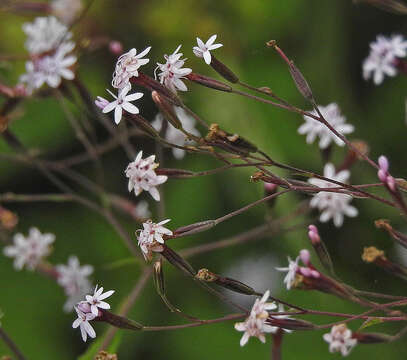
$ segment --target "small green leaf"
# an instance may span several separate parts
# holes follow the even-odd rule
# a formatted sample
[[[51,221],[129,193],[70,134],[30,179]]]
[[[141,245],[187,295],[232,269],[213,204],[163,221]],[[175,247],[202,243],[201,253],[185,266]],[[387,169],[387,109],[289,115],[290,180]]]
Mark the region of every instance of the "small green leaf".
[[[369,318],[363,323],[359,329],[360,330],[364,329],[371,326],[384,322],[383,321],[382,319],[373,317],[374,318]]]

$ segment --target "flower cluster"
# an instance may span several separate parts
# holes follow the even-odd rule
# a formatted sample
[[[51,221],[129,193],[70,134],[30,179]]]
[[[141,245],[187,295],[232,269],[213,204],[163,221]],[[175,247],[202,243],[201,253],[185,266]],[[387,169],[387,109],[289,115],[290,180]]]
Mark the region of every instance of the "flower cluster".
[[[349,204],[352,199],[351,195],[334,192],[321,191],[314,195],[310,203],[311,207],[318,208],[321,212],[319,220],[322,222],[326,222],[332,219],[336,227],[342,226],[344,218],[344,215],[351,217],[355,217],[358,213],[357,209]],[[343,170],[337,173],[335,172],[335,168],[333,164],[329,163],[324,166],[324,177],[336,181],[344,183],[349,179],[351,173],[347,170]],[[309,183],[318,187],[325,188],[339,187],[336,184],[316,178],[309,179]]]
[[[110,305],[106,302],[102,301],[109,297],[114,293],[114,290],[106,291],[108,292],[103,293],[103,287],[98,288],[96,285],[93,295],[86,295],[86,301],[81,301],[75,306],[75,310],[77,314],[77,319],[73,322],[72,327],[75,328],[80,327],[80,329],[83,341],[86,342],[88,334],[92,338],[96,338],[96,334],[93,328],[90,324],[89,321],[93,320],[97,317],[101,315],[99,309],[106,310],[110,309]]]
[[[152,252],[159,252],[163,251],[164,237],[165,235],[170,236],[173,234],[171,230],[168,229],[163,226],[171,220],[169,218],[158,223],[154,223],[150,220],[144,223],[143,224],[143,229],[136,232],[138,243],[142,251],[143,256],[147,260],[151,260],[152,256]]]
[[[237,323],[235,325],[235,329],[244,333],[240,341],[240,345],[243,346],[247,343],[250,337],[257,337],[261,342],[265,343],[266,339],[264,333],[273,333],[277,330],[275,327],[270,325],[266,322],[269,317],[268,310],[273,310],[277,308],[275,303],[266,303],[271,291],[267,290],[261,299],[256,299],[256,300],[247,319],[243,322]]]
[[[89,265],[80,266],[79,259],[75,256],[70,256],[67,265],[63,264],[56,265],[55,268],[58,274],[57,283],[63,287],[68,298],[68,299],[64,305],[64,310],[69,313],[74,307],[86,294],[90,292],[93,287],[88,277],[93,273],[93,267]]]
[[[144,159],[142,157],[142,151],[140,151],[137,156],[135,160],[128,165],[125,171],[125,175],[129,178],[128,188],[129,192],[133,190],[137,197],[143,190],[148,191],[155,201],[160,201],[160,196],[159,192],[156,187],[162,184],[167,181],[167,176],[161,175],[156,175],[155,169],[160,165],[157,163],[155,163],[155,155],[152,155]]]
[[[30,228],[27,238],[21,233],[15,234],[13,240],[14,244],[4,248],[4,254],[9,257],[14,257],[14,266],[17,270],[21,270],[25,265],[28,270],[33,270],[40,264],[44,257],[48,256],[51,251],[51,244],[55,241],[55,236],[50,233],[46,233],[42,234],[37,228]]]
[[[184,130],[193,135],[200,136],[199,131],[195,127],[195,119],[187,114],[185,110],[180,107],[174,107],[175,112]],[[166,140],[171,143],[180,146],[184,146],[187,140],[184,133],[177,129],[171,124],[167,122],[167,127],[164,135]],[[155,118],[151,125],[159,132],[163,126],[164,118],[162,114],[158,113]],[[173,154],[176,159],[182,159],[185,155],[185,150],[177,148],[172,149]]]
[[[397,66],[400,60],[399,59],[407,56],[407,40],[404,39],[402,35],[393,35],[390,37],[386,37],[382,35],[378,35],[375,41],[370,44],[370,52],[368,57],[363,61],[363,77],[366,81],[372,77],[374,84],[378,85],[382,83],[385,76],[394,77],[397,73]]]
[[[306,142],[310,144],[314,142],[317,137],[319,137],[319,146],[321,149],[325,149],[333,142],[340,146],[344,146],[344,142],[334,134],[322,123],[308,116],[304,116],[305,123],[298,128],[298,132],[303,135],[306,134]],[[336,103],[332,103],[325,106],[319,106],[318,108],[325,119],[339,134],[348,134],[354,132],[354,127],[350,124],[346,124],[346,117],[341,114],[339,107]],[[309,112],[313,115],[318,116],[316,110]]]
[[[164,85],[169,89],[174,92],[178,90],[182,91],[186,91],[188,90],[186,86],[181,79],[192,72],[192,69],[188,68],[183,68],[184,64],[187,59],[181,59],[184,53],[178,53],[182,45],[179,45],[173,53],[169,55],[163,55],[166,61],[164,64],[158,63],[154,73],[157,78],[157,70],[159,70],[158,77],[160,83]]]
[[[33,23],[24,23],[23,30],[27,35],[27,40],[25,45],[32,59],[26,62],[26,73],[20,76],[20,83],[26,84],[26,90],[30,95],[34,90],[39,88],[45,83],[51,87],[56,88],[60,85],[62,79],[72,80],[75,76],[71,68],[76,63],[77,57],[71,54],[75,46],[75,42],[69,41],[72,35],[66,26],[58,21],[55,17],[40,17],[35,19]]]
[[[353,348],[357,343],[357,339],[352,338],[352,331],[347,328],[346,324],[340,324],[332,327],[331,332],[323,335],[323,339],[329,344],[329,350],[331,353],[336,352],[340,352],[343,356],[347,356]]]

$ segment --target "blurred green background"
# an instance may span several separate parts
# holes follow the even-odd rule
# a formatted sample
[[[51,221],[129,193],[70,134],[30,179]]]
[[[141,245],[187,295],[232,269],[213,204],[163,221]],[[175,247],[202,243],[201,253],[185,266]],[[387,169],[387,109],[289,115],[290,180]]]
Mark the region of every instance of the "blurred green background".
[[[365,140],[370,146],[372,159],[384,153],[391,159],[391,172],[397,176],[406,177],[405,154],[406,129],[405,116],[406,80],[403,76],[387,79],[379,88],[361,78],[361,64],[377,34],[407,33],[406,17],[390,14],[366,5],[355,5],[349,0],[308,0],[262,1],[230,0],[112,1],[99,0],[94,2],[86,18],[72,30],[77,40],[105,35],[122,42],[125,50],[134,47],[140,50],[151,44],[150,63],[142,69],[151,74],[164,53],[171,53],[181,43],[190,68],[197,72],[218,78],[211,68],[191,53],[197,36],[206,39],[215,32],[224,47],[216,51],[216,56],[230,66],[242,80],[254,86],[268,86],[280,96],[302,108],[310,108],[297,91],[283,62],[264,42],[274,38],[308,78],[319,105],[337,102],[349,121],[357,128],[350,138]],[[61,312],[65,298],[62,289],[52,281],[34,272],[13,270],[11,259],[0,256],[0,308],[5,314],[1,321],[4,328],[15,340],[29,359],[75,359],[86,350],[78,331],[70,328],[75,315]],[[130,256],[117,234],[100,216],[73,203],[5,204],[19,215],[20,221],[16,230],[26,233],[31,226],[57,234],[54,250],[49,259],[54,264],[65,263],[69,255],[76,254],[82,262],[95,266],[93,281],[117,292],[111,298],[112,309],[116,310],[140,276],[140,266],[130,265],[110,269],[108,265]],[[231,132],[243,135],[280,162],[321,172],[323,167],[317,144],[307,145],[304,137],[296,133],[303,120],[299,116],[231,94],[217,92],[188,83],[190,91],[181,95],[187,105],[209,122],[215,122]],[[251,244],[241,245],[192,258],[191,262],[195,268],[207,267],[215,272],[247,280],[260,291],[270,288],[275,296],[306,307],[337,312],[360,312],[361,308],[324,294],[293,290],[288,293],[282,285],[283,276],[274,270],[274,266],[285,266],[287,254],[295,258],[299,249],[309,246],[304,228],[288,234],[279,234]],[[348,283],[362,289],[407,296],[405,284],[362,262],[360,256],[363,246],[372,245],[385,249],[391,258],[407,261],[385,234],[374,227],[373,220],[388,217],[399,230],[407,230],[397,211],[368,200],[353,200],[361,215],[356,218],[346,218],[344,226],[338,230],[330,223],[320,226],[320,231],[332,255],[338,275]],[[244,359],[249,356],[264,359],[270,356],[270,340],[264,345],[254,338],[243,348],[239,347],[240,335],[231,322],[171,332],[143,333],[120,332],[119,359],[192,359],[225,358]],[[161,187],[165,194],[166,217],[171,218],[170,228],[223,215],[261,197],[263,193],[262,184],[249,182],[252,170],[236,169],[216,175],[188,180],[171,180]],[[18,115],[10,127],[28,147],[40,150],[45,158],[57,159],[84,151],[55,99],[29,99],[15,111]],[[215,318],[232,311],[186,278],[165,265],[169,298],[187,313],[204,318]],[[240,233],[262,223],[268,211],[263,204],[208,231],[174,242],[174,250],[209,242]],[[0,164],[0,192],[33,193],[56,192],[55,188],[42,178],[35,170],[2,160]],[[104,48],[81,56],[78,74],[95,95],[107,95],[104,89],[109,86],[116,58]],[[329,354],[321,332],[296,332],[284,338],[283,359],[318,359],[339,358],[338,354]],[[182,323],[182,319],[168,312],[150,282],[130,312],[131,317],[147,325],[162,325]],[[0,53],[5,54],[25,54],[21,24],[34,16],[4,13],[0,14]],[[107,190],[135,200],[134,194],[127,193],[127,182],[123,172],[129,161],[120,149],[102,158]],[[390,345],[356,346],[348,359],[382,358],[399,360],[406,359],[407,343],[404,339]],[[197,170],[208,169],[220,165],[211,159],[190,154],[182,161],[174,160],[168,150],[165,154],[165,166]],[[13,85],[24,70],[24,61],[0,62],[0,81]],[[376,182],[375,172],[365,164],[359,162],[352,170],[352,183]],[[291,195],[280,199],[272,211],[274,217],[288,214],[303,197]],[[147,93],[140,104],[142,115],[151,120],[156,111]],[[154,144],[149,140],[137,138],[133,143],[147,154],[154,153]],[[371,331],[397,332],[401,324],[372,326]],[[125,228],[133,234],[141,225],[122,217]],[[346,153],[345,149],[334,147],[333,162],[340,163]],[[95,168],[88,164],[76,168],[93,179]],[[155,220],[155,204],[147,194],[139,197],[148,200]],[[108,325],[96,324],[99,339],[106,330]],[[315,221],[317,214],[313,212],[308,219],[297,219],[293,222]],[[5,143],[0,142],[0,152],[11,152]],[[10,353],[0,341],[0,355]],[[77,116],[83,115],[83,109],[72,107]],[[362,322],[355,322],[350,326],[354,331]]]

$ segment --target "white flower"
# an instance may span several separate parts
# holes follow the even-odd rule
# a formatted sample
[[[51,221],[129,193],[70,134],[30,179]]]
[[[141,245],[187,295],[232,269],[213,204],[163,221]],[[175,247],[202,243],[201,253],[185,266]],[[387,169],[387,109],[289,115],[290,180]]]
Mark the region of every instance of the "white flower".
[[[79,259],[75,256],[70,256],[67,265],[61,264],[56,266],[55,268],[58,273],[58,277],[57,282],[64,288],[66,295],[71,296],[78,295],[76,294],[81,293],[80,288],[89,287],[90,283],[88,278],[93,272],[93,267],[89,265],[80,266]]]
[[[193,51],[196,56],[199,57],[204,58],[205,62],[209,65],[211,62],[211,55],[210,51],[218,48],[224,46],[221,44],[214,44],[214,43],[216,39],[217,35],[212,35],[206,43],[204,43],[201,39],[197,37],[197,42],[198,46],[193,47]]]
[[[286,285],[287,286],[287,290],[290,290],[295,281],[296,274],[299,267],[298,265],[299,257],[299,256],[293,261],[289,256],[288,259],[288,263],[289,261],[288,267],[277,267],[276,270],[278,271],[287,272],[287,273],[283,281]]]
[[[160,252],[163,250],[163,246],[164,242],[163,235],[173,235],[172,231],[162,226],[170,221],[170,219],[166,219],[156,224],[149,220],[143,224],[143,229],[136,232],[138,243],[146,260],[150,260],[152,256],[152,252]]]
[[[240,346],[244,346],[248,341],[251,336],[257,337],[261,342],[265,343],[266,339],[264,333],[268,333],[273,332],[273,327],[267,324],[266,321],[269,316],[267,310],[274,310],[277,306],[273,303],[266,303],[270,293],[268,289],[261,299],[256,299],[249,316],[244,322],[236,323],[234,328],[239,331],[245,331],[240,341]]]
[[[50,5],[51,5],[51,9],[52,13],[65,23],[68,24],[72,23],[82,9],[83,6],[81,0],[53,0]]]
[[[369,56],[364,60],[362,68],[363,68],[363,77],[366,81],[373,75],[373,81],[377,86],[383,82],[385,75],[392,77],[397,74],[397,70],[396,66],[397,62],[397,58],[404,58],[407,54],[407,41],[400,35],[393,35],[389,38],[382,35],[378,35],[375,42],[371,42]]]
[[[357,339],[352,338],[352,331],[344,324],[340,324],[332,327],[331,332],[323,335],[323,339],[329,344],[329,350],[331,353],[336,352],[341,352],[342,356],[347,356],[355,345],[357,344]]]
[[[144,201],[139,201],[136,205],[133,211],[134,216],[137,218],[142,219],[146,219],[150,217],[151,215],[151,213],[149,209],[149,205],[148,202],[143,200]]]
[[[184,53],[178,53],[182,45],[179,45],[175,51],[170,55],[163,55],[167,63],[163,64],[157,63],[157,66],[155,70],[155,77],[157,70],[161,71],[158,75],[159,81],[172,91],[175,92],[178,90],[182,91],[186,91],[188,90],[186,86],[181,79],[192,72],[192,69],[188,68],[181,68],[184,66],[186,59],[181,59]]]
[[[148,191],[153,198],[157,201],[161,200],[159,192],[156,187],[166,182],[168,177],[163,175],[157,175],[154,170],[160,165],[154,162],[155,160],[155,155],[152,155],[144,159],[142,157],[142,151],[140,151],[137,156],[135,160],[128,165],[125,171],[125,175],[129,178],[128,190],[130,191],[134,190],[135,195],[138,196],[143,190]]]
[[[61,42],[69,40],[72,36],[67,27],[56,19],[53,15],[48,17],[37,17],[33,23],[24,23],[22,27],[27,36],[25,46],[31,54],[38,54],[55,49],[59,46]]]
[[[108,89],[107,91],[116,99],[105,106],[102,111],[103,113],[107,113],[114,110],[114,114],[115,124],[119,124],[121,120],[123,111],[124,110],[132,114],[139,114],[139,109],[135,106],[129,102],[139,99],[143,96],[143,93],[139,93],[139,92],[127,95],[131,88],[130,86],[127,86],[121,89],[120,89],[117,97],[111,92]]]
[[[80,329],[83,341],[86,342],[88,334],[91,338],[95,338],[96,336],[95,330],[93,328],[89,323],[89,321],[94,319],[96,316],[93,314],[89,312],[90,313],[84,313],[81,311],[76,307],[75,308],[78,318],[73,322],[72,327],[75,328],[80,327]]]
[[[301,134],[307,134],[306,139],[307,144],[313,143],[316,137],[320,137],[319,146],[322,149],[328,148],[332,140],[339,146],[344,146],[344,142],[334,134],[322,123],[314,119],[307,116],[304,116],[305,123],[298,128],[298,132]],[[346,123],[346,118],[340,113],[340,109],[336,103],[332,103],[326,106],[319,106],[319,109],[323,116],[332,127],[340,134],[348,134],[354,131],[354,126]],[[309,112],[314,115],[318,116],[317,111],[313,110]]]
[[[72,80],[75,76],[73,72],[70,68],[77,60],[76,56],[69,54],[74,48],[75,44],[71,42],[60,44],[54,54],[41,57],[32,61],[26,62],[26,71],[28,72],[20,77],[20,82],[27,84],[27,90],[31,93],[34,89],[38,89],[45,83],[54,88],[57,88],[61,82],[61,78]]]
[[[4,254],[9,257],[15,257],[14,266],[17,270],[21,270],[25,265],[30,270],[35,269],[42,259],[51,253],[51,243],[53,243],[55,239],[55,235],[48,233],[41,234],[41,232],[36,228],[30,228],[29,233],[27,237],[19,233],[13,236],[14,245],[4,247]]]
[[[293,331],[288,329],[278,327],[276,326],[270,326],[273,328],[269,331],[274,334],[280,329],[281,329],[285,332],[290,333]],[[290,319],[290,316],[288,315],[272,315],[271,318],[274,319]],[[285,312],[284,307],[284,305],[280,303],[278,306],[278,312]]]
[[[91,313],[96,317],[97,315],[98,317],[98,308],[103,309],[110,309],[110,305],[107,302],[101,301],[112,295],[115,291],[113,290],[108,291],[104,293],[103,292],[103,287],[97,288],[97,286],[96,285],[93,295],[86,295],[86,300],[90,306]]]
[[[128,52],[120,56],[116,64],[114,73],[113,74],[112,86],[115,88],[122,88],[129,85],[129,79],[134,76],[138,78],[138,69],[149,62],[149,59],[143,59],[144,56],[147,55],[151,48],[152,47],[148,47],[139,54],[137,54],[137,49],[133,48]]]
[[[352,196],[347,194],[332,192],[326,192],[322,191],[314,195],[309,206],[318,208],[321,212],[320,219],[321,222],[326,222],[332,219],[336,227],[342,226],[344,218],[344,215],[351,217],[355,217],[358,213],[357,209],[349,204],[352,200]],[[343,170],[336,174],[334,166],[330,163],[327,163],[324,168],[324,177],[343,183],[344,183],[350,178],[350,172],[347,170]],[[339,187],[336,184],[323,180],[315,178],[310,178],[308,182],[318,187],[326,188]]]
[[[195,127],[195,119],[187,114],[184,109],[180,107],[174,106],[175,112],[182,125],[183,129],[192,134],[197,136],[201,136],[199,132]],[[185,134],[171,124],[167,122],[167,128],[165,134],[165,139],[169,142],[176,145],[183,146],[187,143],[188,139],[187,141]],[[164,119],[163,115],[159,112],[151,124],[158,132],[161,130]],[[176,159],[182,159],[185,155],[185,150],[177,148],[172,149],[173,154]]]

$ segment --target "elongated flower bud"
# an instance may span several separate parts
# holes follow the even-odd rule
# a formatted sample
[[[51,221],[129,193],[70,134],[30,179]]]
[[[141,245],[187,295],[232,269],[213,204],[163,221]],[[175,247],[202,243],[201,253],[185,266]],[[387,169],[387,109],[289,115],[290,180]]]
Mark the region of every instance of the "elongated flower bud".
[[[98,321],[106,322],[118,328],[124,329],[137,330],[141,330],[143,329],[143,325],[131,319],[125,318],[125,317],[114,314],[106,310],[101,310],[99,309],[101,313],[101,317],[100,315],[93,320]]]
[[[314,225],[309,225],[308,230],[309,228],[308,235],[311,241],[311,243],[322,265],[332,274],[334,274],[334,270],[333,263],[324,242],[321,239],[319,235],[317,227]]]
[[[164,274],[162,268],[162,262],[160,261],[156,261],[153,266],[153,278],[154,282],[157,292],[160,296],[165,296],[165,289]]]
[[[166,246],[162,246],[165,247],[161,253],[171,264],[189,275],[195,276],[196,272],[190,264],[173,250]]]

